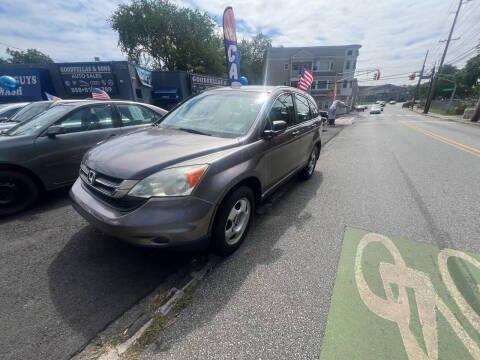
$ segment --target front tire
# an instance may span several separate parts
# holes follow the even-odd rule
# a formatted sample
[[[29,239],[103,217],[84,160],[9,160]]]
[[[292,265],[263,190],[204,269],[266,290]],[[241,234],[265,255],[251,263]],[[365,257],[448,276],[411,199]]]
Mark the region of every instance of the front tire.
[[[212,234],[212,242],[215,252],[223,256],[229,255],[237,250],[243,242],[248,232],[255,208],[255,199],[253,191],[249,187],[241,186],[226,197],[220,206],[215,219]]]
[[[318,159],[319,155],[319,151],[318,147],[315,146],[311,153],[307,164],[305,168],[300,172],[300,176],[303,180],[307,180],[311,178],[313,176]]]
[[[39,191],[38,187],[30,177],[22,173],[8,170],[0,171],[0,217],[10,215],[24,210],[28,208],[36,202],[39,196]]]

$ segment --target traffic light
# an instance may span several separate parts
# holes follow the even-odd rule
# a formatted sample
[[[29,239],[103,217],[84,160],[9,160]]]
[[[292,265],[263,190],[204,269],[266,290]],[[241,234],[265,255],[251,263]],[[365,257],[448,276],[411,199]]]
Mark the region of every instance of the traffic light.
[[[416,73],[411,73],[413,74],[409,75],[409,80],[415,80],[416,76]]]

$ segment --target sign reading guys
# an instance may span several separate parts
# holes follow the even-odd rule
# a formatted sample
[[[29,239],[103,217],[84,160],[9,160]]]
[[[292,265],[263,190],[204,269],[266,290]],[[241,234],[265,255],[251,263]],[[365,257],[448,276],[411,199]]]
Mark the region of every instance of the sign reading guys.
[[[240,63],[240,52],[237,45],[236,30],[235,19],[232,7],[228,7],[224,10],[223,19],[224,43],[226,55],[227,63],[227,67],[228,81],[230,85],[235,86],[241,86]]]

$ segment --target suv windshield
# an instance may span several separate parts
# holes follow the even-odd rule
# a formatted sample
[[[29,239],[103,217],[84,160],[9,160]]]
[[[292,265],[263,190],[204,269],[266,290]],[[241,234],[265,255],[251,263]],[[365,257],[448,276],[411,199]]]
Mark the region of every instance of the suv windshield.
[[[47,124],[51,123],[51,121],[55,118],[56,120],[68,112],[73,108],[71,105],[57,105],[38,115],[26,121],[19,124],[8,130],[5,134],[9,136],[24,135],[31,135],[35,133],[38,129],[43,128]]]
[[[28,105],[23,108],[10,119],[7,121],[11,122],[15,122],[20,123],[32,118],[37,115],[41,113],[47,109],[51,106],[51,103],[47,102],[41,102],[37,103],[32,103]]]
[[[251,127],[265,101],[268,97],[266,93],[258,92],[223,91],[199,95],[189,100],[172,112],[161,122],[160,127],[167,128],[171,128],[213,136],[226,137],[237,137],[245,135]]]

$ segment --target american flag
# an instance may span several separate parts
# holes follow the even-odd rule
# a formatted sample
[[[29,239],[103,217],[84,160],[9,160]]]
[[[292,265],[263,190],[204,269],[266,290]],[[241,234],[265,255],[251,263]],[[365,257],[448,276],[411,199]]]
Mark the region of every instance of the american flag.
[[[308,91],[307,90],[311,85],[313,81],[313,76],[312,72],[308,69],[303,68],[302,73],[297,86],[300,89],[304,91]]]
[[[62,100],[61,98],[48,93],[49,92],[45,92],[45,94],[47,98],[47,100],[53,101]]]
[[[109,100],[111,99],[109,95],[104,91],[100,89],[96,88],[92,88],[91,92],[92,96],[93,99],[98,100]]]

